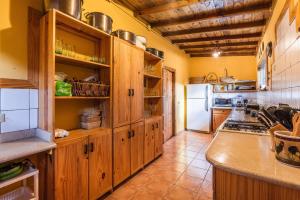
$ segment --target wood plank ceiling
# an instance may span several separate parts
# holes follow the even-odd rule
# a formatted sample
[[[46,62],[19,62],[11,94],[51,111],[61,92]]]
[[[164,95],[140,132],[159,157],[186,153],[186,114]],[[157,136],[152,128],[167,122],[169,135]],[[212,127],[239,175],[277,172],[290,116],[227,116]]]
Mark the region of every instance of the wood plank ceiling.
[[[203,57],[210,56],[216,50],[221,51],[221,56],[233,56],[256,55],[258,47],[258,43],[261,38],[269,17],[271,16],[272,0],[114,0],[118,3],[124,5],[134,11],[135,15],[148,23],[151,27],[156,29],[161,32],[162,36],[166,37],[176,44],[188,54],[192,57]]]

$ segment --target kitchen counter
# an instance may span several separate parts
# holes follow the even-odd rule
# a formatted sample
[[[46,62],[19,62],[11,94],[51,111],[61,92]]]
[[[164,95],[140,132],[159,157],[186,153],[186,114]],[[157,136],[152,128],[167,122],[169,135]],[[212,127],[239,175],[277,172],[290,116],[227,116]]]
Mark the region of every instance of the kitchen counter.
[[[48,133],[42,130],[38,129],[37,129],[35,134],[31,137],[7,142],[0,143],[0,163],[2,163],[35,154],[46,151],[56,148],[56,144],[50,140],[52,138],[47,135]]]
[[[206,154],[206,159],[216,168],[235,174],[260,180],[283,186],[287,187],[291,187],[295,189],[300,189],[300,172],[299,168],[292,167],[284,164],[276,160],[274,153],[270,149],[271,140],[269,136],[264,136],[227,132],[218,132],[216,136],[208,148]],[[229,118],[243,120],[250,119],[241,112],[234,111]]]

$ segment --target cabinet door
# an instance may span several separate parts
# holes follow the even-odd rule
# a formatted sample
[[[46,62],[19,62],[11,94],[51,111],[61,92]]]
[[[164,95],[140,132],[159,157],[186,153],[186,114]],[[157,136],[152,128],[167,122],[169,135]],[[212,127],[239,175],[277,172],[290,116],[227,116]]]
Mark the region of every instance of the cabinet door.
[[[131,88],[130,84],[131,74],[131,61],[130,56],[132,47],[124,41],[114,37],[114,61],[113,96],[113,127],[119,127],[130,123],[130,102],[129,89]]]
[[[163,131],[162,126],[162,120],[163,119],[159,118],[154,122],[155,128],[155,133],[154,131],[155,135],[155,157],[157,157],[162,154],[163,150],[163,134],[162,129]]]
[[[221,114],[214,114],[213,117],[213,131],[215,132],[220,125],[225,121],[228,116],[229,115]]]
[[[131,55],[131,64],[132,62],[131,69],[131,87],[133,90],[133,94],[131,100],[131,123],[134,123],[143,119],[144,111],[144,84],[143,86],[144,78],[144,51],[140,49],[134,48],[132,48]]]
[[[88,151],[87,147],[88,143],[88,137],[83,137],[64,144],[58,144],[57,148],[55,151],[55,195],[55,199],[64,200],[70,200],[77,199],[88,200],[88,175],[87,177],[88,169]]]
[[[144,153],[144,165],[148,164],[150,162],[154,159],[154,134],[155,126],[152,121],[144,123],[146,127],[145,130],[145,136]]]
[[[109,130],[102,130],[95,134],[89,136],[89,147],[90,151],[89,156],[89,199],[97,199],[107,192],[112,189],[112,131],[108,129]]]
[[[144,122],[141,122],[133,124],[132,123],[131,128],[132,136],[130,140],[131,144],[131,174],[133,174],[143,167],[143,162],[144,154],[143,149],[144,151],[144,133],[145,131]]]
[[[130,141],[129,137],[130,127],[128,124],[128,126],[124,126],[119,128],[114,129],[114,177],[113,181],[115,186],[117,185],[130,176]]]

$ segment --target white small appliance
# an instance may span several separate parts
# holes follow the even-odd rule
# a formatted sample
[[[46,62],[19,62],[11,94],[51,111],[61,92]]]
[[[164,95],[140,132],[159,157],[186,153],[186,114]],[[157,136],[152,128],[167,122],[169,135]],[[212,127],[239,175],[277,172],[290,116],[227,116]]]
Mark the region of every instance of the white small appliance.
[[[186,86],[187,92],[187,128],[188,130],[192,130],[200,132],[205,132],[209,133],[210,132],[211,122],[211,117],[212,95],[212,85],[208,84],[189,84]]]

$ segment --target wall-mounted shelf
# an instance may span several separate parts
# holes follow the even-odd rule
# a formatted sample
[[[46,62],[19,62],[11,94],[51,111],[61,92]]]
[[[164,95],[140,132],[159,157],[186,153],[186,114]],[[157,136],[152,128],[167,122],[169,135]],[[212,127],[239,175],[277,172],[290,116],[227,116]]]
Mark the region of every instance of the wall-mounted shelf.
[[[55,96],[55,99],[60,100],[106,100],[111,98],[109,97],[89,97],[73,96]]]
[[[146,51],[145,52],[144,54],[145,60],[150,61],[157,61],[155,62],[163,61],[163,59]]]
[[[161,79],[163,77],[159,76],[146,73],[144,73],[144,77],[149,78],[157,79]]]
[[[246,93],[257,92],[257,90],[234,90],[230,91],[214,91],[214,93]]]
[[[104,67],[109,69],[110,65],[94,62],[86,60],[82,60],[75,58],[62,55],[58,54],[55,55],[56,62],[64,64],[70,64],[83,67],[98,68]]]

